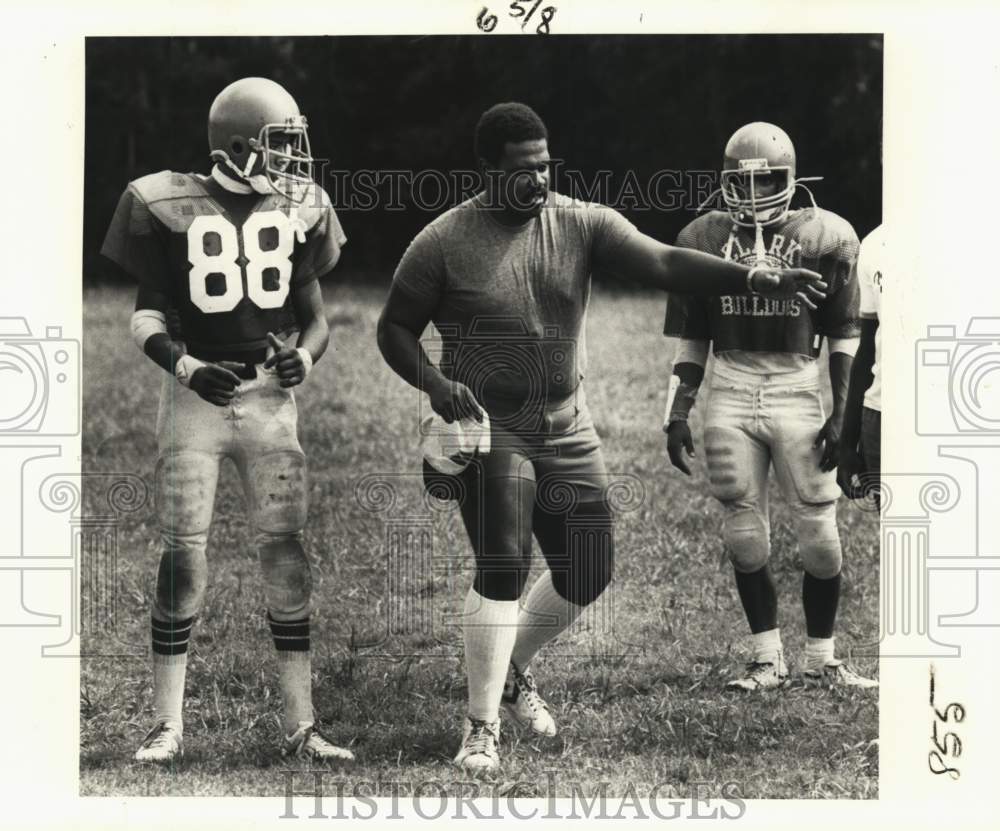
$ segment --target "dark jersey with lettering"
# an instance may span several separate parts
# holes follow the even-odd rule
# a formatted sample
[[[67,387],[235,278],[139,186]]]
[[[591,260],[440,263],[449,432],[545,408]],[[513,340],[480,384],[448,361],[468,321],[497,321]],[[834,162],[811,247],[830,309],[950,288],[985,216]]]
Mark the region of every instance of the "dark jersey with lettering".
[[[793,353],[815,358],[820,352],[821,338],[856,338],[860,333],[858,283],[853,274],[860,244],[851,224],[832,212],[809,208],[789,212],[785,220],[763,229],[763,251],[757,251],[756,229],[738,227],[733,234],[733,222],[727,213],[715,210],[694,220],[679,233],[676,245],[724,257],[749,266],[761,263],[777,268],[800,267],[819,272],[828,286],[826,299],[817,303],[818,310],[811,310],[796,299],[770,300],[754,295],[703,297],[671,294],[668,299],[664,335],[712,341],[714,353],[732,350]]]
[[[182,336],[190,353],[236,358],[267,347],[267,331],[284,337],[298,328],[290,297],[293,290],[323,276],[335,266],[346,238],[326,193],[316,184],[297,207],[279,194],[231,193],[209,176],[164,171],[132,181],[120,198],[101,252],[146,287],[167,296],[180,317]],[[304,243],[297,238],[296,228],[304,233]]]

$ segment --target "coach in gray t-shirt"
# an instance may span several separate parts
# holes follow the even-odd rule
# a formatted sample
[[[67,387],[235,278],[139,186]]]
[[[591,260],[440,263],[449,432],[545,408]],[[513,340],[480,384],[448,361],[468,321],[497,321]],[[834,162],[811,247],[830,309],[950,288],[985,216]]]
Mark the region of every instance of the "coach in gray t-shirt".
[[[469,705],[456,764],[469,771],[491,771],[498,766],[499,705],[524,729],[555,736],[556,726],[528,668],[540,648],[566,628],[605,589],[612,575],[614,529],[605,494],[608,483],[598,439],[579,385],[586,367],[583,330],[593,268],[672,292],[729,295],[754,291],[771,298],[797,297],[811,308],[826,288],[818,274],[801,269],[750,268],[695,251],[669,247],[641,233],[615,210],[548,192],[548,133],[538,115],[521,103],[495,105],[482,116],[476,129],[476,152],[487,181],[486,191],[432,221],[413,241],[398,266],[378,327],[379,344],[386,361],[403,379],[427,393],[433,410],[446,420],[490,415],[491,449],[462,472],[461,511],[476,559],[477,574],[465,601],[464,633]],[[548,566],[519,607],[535,535]],[[444,340],[441,366],[431,364],[418,339],[432,321]]]
[[[583,326],[590,293],[590,277],[594,261],[612,262],[617,248],[638,230],[617,211],[550,192],[535,220],[512,225],[486,206],[484,194],[470,199],[431,222],[411,243],[397,269],[394,283],[432,310],[431,319],[442,335],[444,353],[449,354],[450,379],[472,387],[475,399],[490,398],[562,400],[574,392],[586,369]]]

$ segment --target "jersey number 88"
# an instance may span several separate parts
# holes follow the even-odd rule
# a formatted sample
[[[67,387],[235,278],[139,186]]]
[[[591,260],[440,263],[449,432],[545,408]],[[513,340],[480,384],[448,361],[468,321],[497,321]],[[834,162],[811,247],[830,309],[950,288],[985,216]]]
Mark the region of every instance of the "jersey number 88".
[[[251,214],[242,227],[242,251],[236,227],[221,214],[199,216],[191,224],[187,232],[189,261],[192,265],[189,274],[189,289],[191,300],[198,309],[207,314],[227,312],[235,308],[245,294],[239,261],[241,253],[246,261],[246,293],[254,304],[263,309],[281,308],[288,296],[292,265],[290,258],[294,244],[294,232],[285,214],[276,210]],[[260,245],[260,231],[273,228],[277,235],[277,246],[265,251]],[[223,291],[209,292],[209,279],[213,275],[212,287]]]

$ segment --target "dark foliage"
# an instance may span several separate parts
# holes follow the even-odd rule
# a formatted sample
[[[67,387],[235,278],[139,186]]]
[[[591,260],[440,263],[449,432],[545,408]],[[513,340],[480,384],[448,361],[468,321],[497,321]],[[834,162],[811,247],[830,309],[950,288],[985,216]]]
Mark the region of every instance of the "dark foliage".
[[[337,273],[369,281],[386,281],[411,237],[436,213],[415,208],[404,189],[400,211],[377,205],[367,211],[345,204],[345,193],[329,171],[439,170],[474,169],[473,132],[481,112],[498,101],[520,100],[534,107],[549,126],[551,153],[591,182],[600,170],[611,170],[609,193],[613,197],[628,185],[629,170],[643,187],[661,169],[716,171],[727,136],[747,120],[770,120],[784,127],[797,144],[800,175],[824,175],[816,190],[818,203],[848,218],[862,236],[881,221],[880,125],[882,106],[882,37],[876,35],[712,36],[591,36],[513,37],[489,36],[246,38],[91,38],[87,42],[84,279],[88,283],[107,274],[96,255],[119,194],[129,180],[157,170],[204,171],[209,167],[205,120],[212,98],[228,82],[244,75],[263,75],[287,86],[309,118],[314,154],[329,161],[322,173],[351,240]],[[624,211],[642,230],[668,242],[693,215],[693,204],[666,211],[635,209],[625,200]]]

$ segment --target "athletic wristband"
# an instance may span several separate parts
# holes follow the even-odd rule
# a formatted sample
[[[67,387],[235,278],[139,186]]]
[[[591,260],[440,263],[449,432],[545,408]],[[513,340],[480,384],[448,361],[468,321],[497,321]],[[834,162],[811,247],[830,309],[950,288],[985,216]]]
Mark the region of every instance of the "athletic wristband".
[[[184,354],[175,362],[175,376],[180,384],[189,388],[191,378],[196,371],[206,364],[190,355]]]
[[[155,334],[168,334],[166,315],[162,311],[151,309],[139,309],[134,312],[131,318],[130,326],[133,339],[140,350],[144,351],[146,341]]]
[[[846,338],[828,338],[829,354],[841,353],[853,358],[855,356],[860,343],[860,337]]]
[[[313,366],[313,359],[311,354],[305,347],[299,347],[295,350],[300,354],[303,364],[303,379],[307,377]]]
[[[694,406],[694,402],[696,395],[696,389],[686,384],[676,375],[672,375],[670,381],[662,428],[665,433],[673,422],[688,421],[690,408]],[[679,391],[682,398],[690,400],[688,410],[674,408]]]

